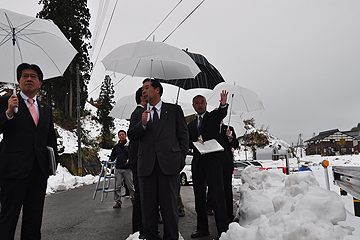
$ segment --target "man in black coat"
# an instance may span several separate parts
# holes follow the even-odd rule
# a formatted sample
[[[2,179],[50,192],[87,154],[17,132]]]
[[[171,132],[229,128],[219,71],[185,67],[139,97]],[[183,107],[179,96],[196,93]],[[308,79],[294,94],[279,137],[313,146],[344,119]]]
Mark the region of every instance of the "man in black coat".
[[[52,147],[54,151],[56,160],[58,160],[57,143],[54,127],[52,110],[50,106],[43,102],[37,99],[36,94],[42,83],[43,77],[42,71],[38,66],[22,63],[17,68],[17,78],[21,91],[17,96],[15,95],[0,98],[0,133],[3,133],[2,148],[0,154],[0,183],[1,193],[0,198],[2,207],[0,215],[0,239],[13,239],[21,208],[23,212],[21,234],[21,239],[40,239],[44,200],[47,186],[47,179],[49,176],[49,162],[47,146]],[[17,106],[18,112],[14,112]]]
[[[234,170],[234,164],[233,162],[234,158],[233,153],[233,149],[235,149],[239,147],[239,141],[237,140],[235,132],[233,127],[229,125],[229,127],[222,122],[221,127],[220,134],[225,144],[225,150],[228,154],[227,155],[228,157],[227,162],[223,167],[223,176],[225,196],[226,201],[227,213],[227,218],[229,222],[232,222],[234,218],[233,211],[233,202],[232,179],[232,174]]]
[[[131,121],[130,125],[135,125],[129,129],[128,133],[130,141],[139,140],[138,161],[138,174],[141,197],[141,202],[143,221],[146,233],[146,240],[161,239],[158,233],[158,205],[160,208],[164,225],[164,234],[163,239],[172,240],[178,239],[178,202],[180,183],[180,172],[184,166],[186,154],[188,150],[189,138],[187,127],[183,112],[180,106],[163,102],[161,100],[163,89],[160,83],[155,80],[145,79],[143,82],[143,96],[149,103],[151,110],[147,110],[142,113],[139,111],[136,112],[142,121],[135,122]]]
[[[226,208],[224,195],[223,174],[223,166],[226,162],[228,158],[226,151],[219,151],[210,153],[202,154],[194,147],[193,142],[203,142],[214,139],[225,149],[225,144],[219,132],[220,123],[227,113],[228,104],[226,102],[228,92],[224,91],[221,94],[220,104],[219,108],[210,112],[206,111],[207,104],[204,96],[198,95],[193,98],[193,106],[197,114],[196,119],[189,123],[188,126],[190,142],[190,146],[193,150],[192,172],[194,193],[195,197],[195,209],[197,213],[197,230],[191,234],[191,238],[197,238],[209,235],[209,231],[206,204],[206,187],[208,186],[210,191],[215,193],[211,195],[211,201],[213,206],[218,233],[219,236],[227,230],[228,224],[227,226]]]
[[[138,159],[137,154],[138,154],[139,140],[135,141],[130,141],[129,152],[129,166],[133,173],[133,179],[135,191],[133,206],[132,221],[133,233],[139,231],[140,233],[139,239],[145,239],[145,234],[142,222],[141,203],[139,184],[137,173],[137,163]],[[142,87],[136,91],[135,98],[137,106],[131,115],[129,130],[134,126],[134,123],[141,121],[141,115],[145,109],[146,103],[142,94]],[[137,111],[141,111],[138,114]]]

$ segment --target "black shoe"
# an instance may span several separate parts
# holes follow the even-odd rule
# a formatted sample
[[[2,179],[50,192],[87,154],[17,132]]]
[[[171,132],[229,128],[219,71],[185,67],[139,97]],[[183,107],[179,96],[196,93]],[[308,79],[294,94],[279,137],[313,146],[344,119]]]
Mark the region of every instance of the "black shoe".
[[[179,217],[184,217],[185,215],[185,211],[183,210],[179,210]]]
[[[196,231],[191,234],[191,238],[199,238],[201,237],[210,235],[209,231],[204,231],[198,230]]]
[[[146,239],[145,236],[144,232],[143,234],[142,232],[139,236],[139,239]]]
[[[207,215],[214,215],[214,213],[212,209],[208,209],[207,211]]]

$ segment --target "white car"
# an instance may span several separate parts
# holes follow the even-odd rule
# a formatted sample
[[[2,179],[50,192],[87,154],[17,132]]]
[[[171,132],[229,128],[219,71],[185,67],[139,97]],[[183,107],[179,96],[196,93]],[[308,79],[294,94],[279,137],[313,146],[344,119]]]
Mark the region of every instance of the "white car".
[[[183,169],[180,174],[180,183],[182,186],[187,185],[191,182],[192,182],[191,161],[192,163],[193,156],[191,155],[187,155],[185,161],[185,165]]]

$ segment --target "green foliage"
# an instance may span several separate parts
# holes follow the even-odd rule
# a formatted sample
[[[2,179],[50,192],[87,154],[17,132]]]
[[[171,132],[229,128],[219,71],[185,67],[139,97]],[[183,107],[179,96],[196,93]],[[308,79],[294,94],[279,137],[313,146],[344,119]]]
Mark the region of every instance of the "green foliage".
[[[101,87],[99,98],[97,104],[98,108],[97,111],[97,115],[99,123],[102,125],[101,134],[101,138],[100,145],[104,147],[108,148],[110,143],[112,147],[112,141],[112,130],[114,130],[114,118],[108,116],[115,103],[112,99],[114,98],[114,92],[113,85],[111,81],[111,78],[107,75],[106,75]]]
[[[58,125],[64,129],[65,129],[70,131],[75,129],[77,125],[77,119],[75,118],[66,118],[63,112],[60,110],[56,108],[54,109],[53,110],[54,122]]]
[[[87,84],[90,78],[89,73],[92,67],[89,56],[88,51],[91,47],[87,40],[91,38],[91,34],[89,28],[90,12],[87,6],[87,0],[40,0],[38,4],[43,4],[43,8],[37,15],[37,17],[45,19],[50,19],[55,23],[78,52],[63,75],[63,77],[59,77],[47,80],[43,83],[41,92],[44,101],[58,109],[67,117],[76,116],[77,107],[76,95],[75,93],[77,88],[76,81],[76,65],[79,64],[80,96],[80,110],[84,109],[85,102],[88,96],[87,89]]]

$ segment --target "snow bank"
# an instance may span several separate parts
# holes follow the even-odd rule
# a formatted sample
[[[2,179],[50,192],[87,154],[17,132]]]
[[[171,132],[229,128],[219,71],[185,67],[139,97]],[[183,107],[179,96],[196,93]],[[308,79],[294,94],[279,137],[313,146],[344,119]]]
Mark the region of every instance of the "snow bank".
[[[58,164],[56,175],[48,177],[48,183],[47,187],[46,194],[49,194],[54,193],[60,191],[64,191],[78,187],[85,185],[89,185],[97,182],[98,178],[97,176],[95,177],[91,175],[87,175],[83,177],[74,176],[65,168]]]
[[[354,229],[350,227],[342,226],[338,222],[345,221],[347,216],[344,204],[338,194],[321,188],[312,172],[300,172],[289,175],[285,175],[276,171],[261,171],[253,167],[248,167],[242,173],[242,179],[243,184],[239,186],[239,191],[241,195],[238,205],[237,217],[240,223],[231,223],[227,232],[222,234],[221,240],[249,239],[254,240],[281,240],[336,239],[344,239],[345,235],[350,235]]]

